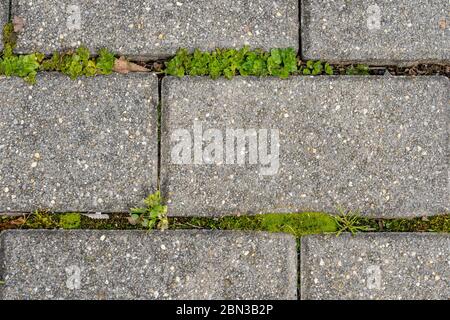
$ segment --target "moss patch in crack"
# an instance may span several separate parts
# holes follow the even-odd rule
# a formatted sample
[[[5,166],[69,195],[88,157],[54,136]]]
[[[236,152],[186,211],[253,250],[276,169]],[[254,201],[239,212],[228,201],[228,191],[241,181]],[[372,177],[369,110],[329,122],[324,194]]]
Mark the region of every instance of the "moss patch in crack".
[[[173,222],[168,225],[173,229],[190,229],[194,228],[201,229],[226,230],[239,230],[256,231],[279,232],[288,233],[298,237],[310,234],[337,232],[337,225],[333,216],[324,213],[312,212],[306,212],[304,213],[278,214],[262,214],[254,216],[229,216],[218,218],[172,218]]]
[[[168,217],[169,230],[190,229],[259,231],[278,232],[289,233],[299,237],[309,234],[326,233],[333,233],[338,231],[339,227],[335,220],[335,216],[324,213],[307,213],[277,214],[263,214],[251,216],[228,216],[217,218],[189,217]],[[36,212],[26,215],[13,217],[9,216],[0,216],[0,231],[8,229],[56,229],[74,225],[74,229],[126,230],[147,229],[140,225],[133,225],[129,223],[129,216],[125,214],[110,214],[108,219],[93,219],[79,214],[79,223],[71,224],[60,223],[68,218],[62,218],[65,214],[54,214],[43,212]],[[377,219],[361,217],[357,217],[356,225],[367,227],[367,231],[376,232],[439,232],[450,233],[450,214],[408,219]]]
[[[380,221],[381,227],[383,231],[392,232],[408,232],[412,231],[417,232],[441,232],[450,233],[450,215],[437,215],[439,216],[426,217],[410,219],[388,219]]]
[[[64,229],[79,229],[81,225],[81,215],[78,213],[66,213],[68,214],[64,214],[60,215],[59,222],[59,226]]]
[[[17,38],[15,33],[14,32],[14,27],[12,23],[6,23],[3,27],[2,31],[2,35],[3,45],[5,49],[8,47],[12,50],[15,48]]]

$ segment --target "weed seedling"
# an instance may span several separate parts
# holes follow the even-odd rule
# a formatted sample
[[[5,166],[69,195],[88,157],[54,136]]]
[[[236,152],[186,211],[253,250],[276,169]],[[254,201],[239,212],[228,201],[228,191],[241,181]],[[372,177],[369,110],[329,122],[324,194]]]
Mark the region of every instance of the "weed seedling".
[[[306,62],[306,66],[301,67],[301,73],[304,75],[319,75],[323,74],[323,72],[328,75],[333,75],[334,71],[332,67],[331,67],[329,63],[324,63],[320,60],[316,61],[310,60]]]
[[[346,75],[369,75],[369,68],[367,65],[361,64],[359,64],[355,66],[352,65],[346,69]]]
[[[131,224],[140,224],[144,227],[150,229],[154,229],[155,227],[160,230],[164,230],[168,228],[167,208],[168,207],[162,204],[163,200],[161,197],[159,190],[153,194],[149,195],[144,201],[145,207],[136,207],[131,209],[129,220]]]
[[[339,207],[339,215],[334,216],[335,221],[337,225],[338,229],[336,233],[337,236],[344,232],[350,232],[353,236],[358,232],[363,232],[372,231],[376,230],[363,223],[363,219],[356,213],[349,211],[347,212]]]
[[[201,51],[197,49],[191,54],[185,49],[178,50],[175,56],[166,63],[165,74],[180,77],[187,75],[194,76],[204,76],[208,75],[214,79],[223,76],[228,79],[230,79],[237,75],[246,76],[276,76],[282,78],[286,78],[297,71],[297,55],[294,49],[290,48],[282,49],[272,49],[269,53],[258,49],[250,50],[247,46],[239,50],[235,49],[217,49],[211,52]]]

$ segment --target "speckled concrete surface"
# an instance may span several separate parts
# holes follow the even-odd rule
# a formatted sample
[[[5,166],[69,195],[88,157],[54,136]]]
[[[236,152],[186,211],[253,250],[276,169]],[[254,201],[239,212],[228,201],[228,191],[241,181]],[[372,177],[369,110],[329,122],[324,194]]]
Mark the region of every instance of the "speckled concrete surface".
[[[338,237],[334,235],[312,236],[303,237],[301,244],[301,299],[308,299],[441,299],[446,300],[450,299],[450,234],[398,233],[380,233],[378,234],[359,234],[353,236],[345,234]]]
[[[132,231],[28,231],[4,231],[0,236],[3,247],[5,269],[3,276],[4,282],[3,299],[201,299],[296,299],[297,279],[297,256],[295,239],[291,236],[282,234],[253,233],[218,231],[166,231],[162,232]]]
[[[302,52],[304,59],[319,59],[331,62],[366,62],[382,64],[406,64],[421,62],[450,63],[450,14],[448,1],[440,0],[378,0],[374,2],[362,1],[332,0],[301,0],[301,20]]]
[[[84,78],[74,81],[64,75],[43,73],[38,76],[36,85],[31,86],[19,78],[0,79],[0,179],[0,212],[31,212],[37,209],[48,209],[52,211],[75,211],[128,212],[129,208],[138,205],[147,195],[155,191],[157,176],[157,131],[156,108],[158,96],[157,76],[137,74],[124,76],[119,75]]]
[[[336,212],[337,206],[360,211],[365,215],[380,217],[398,217],[427,215],[449,212],[448,138],[449,116],[449,80],[444,77],[355,77],[295,77],[282,81],[276,78],[241,78],[212,80],[208,78],[164,78],[162,90],[162,189],[172,215],[215,215],[239,213],[318,211]],[[207,129],[217,129],[223,134],[221,146],[228,129],[258,129],[279,130],[279,169],[274,175],[261,175],[261,161],[250,165],[248,157],[243,165],[226,163],[226,146],[221,160],[209,164],[195,164],[191,151],[192,164],[178,164],[173,161],[173,152],[179,142],[171,136],[176,130],[186,129],[193,150],[194,122],[201,123],[204,134]],[[211,140],[205,141],[200,152],[206,153],[206,145],[211,145]]]
[[[98,0],[73,1],[49,0],[15,0],[12,9],[14,15],[26,19],[25,29],[18,37],[17,52],[29,52],[40,51],[48,54],[55,50],[65,49],[85,44],[93,51],[106,47],[120,54],[149,58],[160,58],[175,54],[178,48],[182,48],[210,50],[219,47],[241,47],[245,45],[256,48],[294,47],[297,51],[299,43],[298,0],[280,0],[276,1],[260,0],[247,1],[243,0],[173,0],[167,1],[147,0],[143,1],[125,0],[120,1]]]
[[[8,19],[9,5],[9,1],[3,0],[1,1],[0,2],[0,51],[4,50],[3,49],[3,35],[1,31],[3,30],[3,26],[7,23]]]

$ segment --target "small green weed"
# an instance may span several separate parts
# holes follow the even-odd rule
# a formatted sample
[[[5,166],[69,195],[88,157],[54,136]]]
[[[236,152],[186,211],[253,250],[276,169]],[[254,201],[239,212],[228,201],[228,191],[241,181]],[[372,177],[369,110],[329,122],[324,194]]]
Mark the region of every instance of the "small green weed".
[[[189,53],[187,49],[179,49],[174,57],[165,62],[165,69],[157,69],[168,75],[180,77],[187,76],[209,76],[215,80],[222,76],[228,79],[238,75],[245,76],[275,76],[281,78],[287,78],[291,75],[298,74],[308,75],[335,74],[331,64],[320,61],[308,61],[299,68],[300,63],[296,51],[292,48],[275,48],[269,52],[259,49],[252,50],[247,46],[240,49],[217,49],[211,52],[196,49],[193,53]],[[4,49],[0,56],[0,75],[23,77],[29,83],[35,83],[37,72],[42,71],[55,71],[64,73],[73,79],[83,76],[107,75],[115,71],[121,73],[127,73],[131,71],[149,71],[145,67],[128,62],[124,57],[117,59],[114,54],[106,49],[100,49],[98,57],[91,57],[89,50],[83,46],[67,52],[55,52],[50,58],[39,52],[26,55],[14,55],[17,37],[12,22],[4,25],[3,32]],[[340,71],[349,74],[369,74],[368,67],[364,65],[354,65]]]
[[[98,58],[92,58],[88,49],[84,47],[79,47],[78,49],[62,54],[55,52],[50,59],[43,60],[40,66],[40,70],[45,71],[59,71],[67,75],[72,79],[82,76],[94,76],[98,74],[112,74],[115,58],[114,54],[105,49],[100,50]]]
[[[186,75],[195,76],[203,76],[208,75],[214,79],[223,76],[228,79],[230,79],[237,75],[246,76],[265,76],[270,75],[282,78],[286,78],[297,71],[297,56],[295,50],[291,48],[281,49],[272,49],[270,53],[259,49],[250,50],[247,46],[239,50],[233,49],[217,49],[211,52],[201,51],[197,49],[191,54],[185,49],[178,50],[175,56],[166,63],[165,74],[181,77]]]
[[[56,51],[50,58],[46,58],[44,54],[40,53],[36,53],[25,55],[15,55],[13,51],[15,47],[16,35],[14,32],[14,27],[12,23],[7,23],[2,30],[3,34],[4,47],[3,51],[0,55],[0,75],[21,77],[26,81],[32,84],[36,83],[36,76],[38,71],[59,71],[69,76],[73,79],[82,76],[93,76],[99,74],[103,75],[112,73],[114,66],[115,58],[114,54],[105,49],[100,50],[97,58],[92,58],[88,49],[83,46],[73,51],[61,54]]]
[[[35,83],[36,79],[37,72],[39,68],[40,63],[40,59],[38,54],[34,54],[18,56],[8,54],[3,54],[3,58],[0,58],[0,75],[13,76],[17,76],[22,78],[26,81],[30,83]]]
[[[363,64],[359,64],[355,66],[353,65],[352,65],[346,69],[346,75],[368,75],[370,74],[368,66]]]
[[[96,62],[97,72],[99,74],[107,75],[112,73],[114,66],[115,61],[116,59],[114,54],[108,50],[104,48],[99,50],[99,55]]]
[[[160,191],[158,191],[153,194],[149,195],[144,201],[145,207],[140,207],[132,208],[129,219],[130,223],[134,225],[139,224],[146,228],[152,229],[156,227],[156,228],[160,230],[164,230],[168,228],[167,208],[168,207],[162,204],[163,200],[160,195]]]
[[[301,68],[301,73],[304,75],[320,75],[324,73],[328,75],[333,75],[334,71],[332,67],[329,63],[324,63],[320,60],[316,61],[310,60],[306,62],[306,65]]]
[[[375,229],[365,223],[365,218],[360,217],[358,213],[354,213],[350,211],[347,212],[339,207],[339,215],[334,216],[335,221],[337,225],[337,229],[336,235],[338,236],[344,232],[350,232],[353,236],[358,232],[362,232],[375,231]]]

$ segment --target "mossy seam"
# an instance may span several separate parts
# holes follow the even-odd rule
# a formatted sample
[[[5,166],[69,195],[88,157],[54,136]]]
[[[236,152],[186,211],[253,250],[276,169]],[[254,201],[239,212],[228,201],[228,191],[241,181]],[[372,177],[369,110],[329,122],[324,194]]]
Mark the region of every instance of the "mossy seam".
[[[279,214],[262,214],[251,216],[229,216],[212,218],[200,217],[168,217],[168,230],[193,229],[216,230],[233,230],[279,232],[289,233],[299,237],[310,234],[331,233],[336,233],[339,229],[334,215],[314,212],[307,212],[303,213]],[[22,216],[0,216],[0,231],[8,229],[54,229],[71,227],[69,229],[99,229],[104,230],[149,229],[139,224],[133,225],[129,223],[128,216],[123,214],[110,214],[110,219],[102,220],[92,219],[81,214],[76,213],[60,214],[36,211],[35,213]],[[403,218],[391,219],[378,219],[362,217],[357,217],[356,225],[367,227],[369,232],[439,232],[450,233],[450,214],[445,214],[428,217],[419,217],[407,219]],[[75,215],[79,218],[79,224],[65,223],[68,215],[76,220]]]

